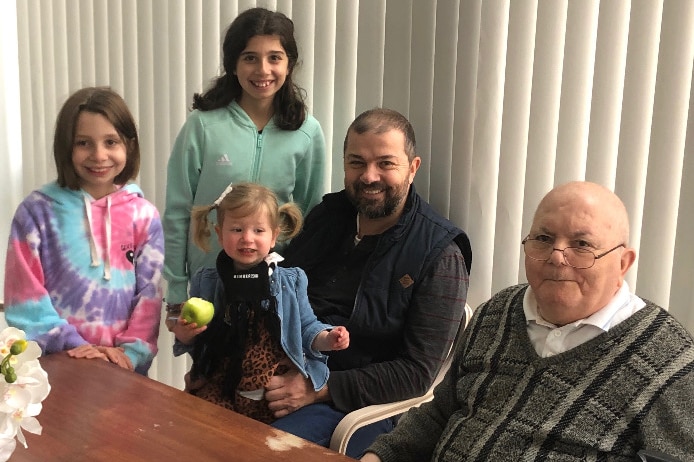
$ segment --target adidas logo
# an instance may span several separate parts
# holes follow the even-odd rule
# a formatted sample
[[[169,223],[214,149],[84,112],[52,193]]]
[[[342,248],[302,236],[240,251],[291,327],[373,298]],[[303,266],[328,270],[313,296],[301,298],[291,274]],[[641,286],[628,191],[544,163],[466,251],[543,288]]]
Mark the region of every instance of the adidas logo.
[[[223,154],[217,159],[216,164],[217,165],[231,165],[231,162],[227,154]]]

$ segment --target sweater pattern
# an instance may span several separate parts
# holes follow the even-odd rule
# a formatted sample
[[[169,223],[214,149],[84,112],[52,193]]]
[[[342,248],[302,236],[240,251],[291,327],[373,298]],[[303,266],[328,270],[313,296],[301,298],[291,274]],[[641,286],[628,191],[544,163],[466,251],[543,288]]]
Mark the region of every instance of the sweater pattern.
[[[668,313],[651,303],[609,331],[577,347],[553,357],[541,358],[535,353],[527,335],[522,299],[527,284],[505,289],[482,308],[484,315],[474,317],[456,368],[458,409],[449,421],[435,452],[434,460],[557,460],[568,461],[599,460],[632,461],[636,451],[642,447],[641,432],[644,417],[666,388],[694,369],[694,350],[691,337]],[[472,440],[459,437],[467,434],[480,435]]]

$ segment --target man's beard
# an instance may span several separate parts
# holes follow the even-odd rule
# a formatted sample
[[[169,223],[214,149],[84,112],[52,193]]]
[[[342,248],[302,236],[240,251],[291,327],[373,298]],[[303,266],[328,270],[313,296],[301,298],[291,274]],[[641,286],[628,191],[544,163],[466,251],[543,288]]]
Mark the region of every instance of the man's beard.
[[[394,187],[385,185],[384,183],[378,182],[366,185],[359,181],[356,181],[346,188],[347,195],[350,201],[360,214],[370,219],[376,219],[386,217],[392,215],[405,200],[409,189],[409,181],[405,180],[401,185]],[[384,189],[385,199],[371,199],[368,194],[361,193],[366,189]]]

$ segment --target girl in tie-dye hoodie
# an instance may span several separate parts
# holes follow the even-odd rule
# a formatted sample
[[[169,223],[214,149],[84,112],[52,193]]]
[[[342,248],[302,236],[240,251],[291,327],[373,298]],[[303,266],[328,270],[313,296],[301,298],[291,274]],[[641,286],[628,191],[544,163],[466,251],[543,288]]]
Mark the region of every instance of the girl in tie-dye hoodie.
[[[163,233],[157,209],[145,199],[139,187],[127,182],[137,176],[139,169],[139,143],[134,120],[123,99],[110,89],[101,87],[81,89],[68,98],[58,116],[53,150],[58,174],[58,180],[31,193],[19,206],[13,219],[8,247],[4,288],[6,322],[25,331],[28,338],[37,341],[45,354],[66,350],[71,357],[104,359],[145,375],[156,353],[162,304],[160,280],[164,254]]]

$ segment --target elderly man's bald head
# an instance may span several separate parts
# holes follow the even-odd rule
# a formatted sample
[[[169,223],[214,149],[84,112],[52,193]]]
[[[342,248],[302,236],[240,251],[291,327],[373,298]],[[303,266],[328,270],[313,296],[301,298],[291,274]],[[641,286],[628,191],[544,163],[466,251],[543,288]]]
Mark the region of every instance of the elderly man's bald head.
[[[616,239],[627,245],[629,241],[629,222],[627,210],[621,199],[609,189],[599,184],[585,181],[573,181],[558,186],[551,190],[541,201],[535,213],[535,217],[549,207],[555,208],[562,203],[568,206],[575,201],[589,202],[595,209],[602,210],[604,214],[610,218],[608,224]]]

